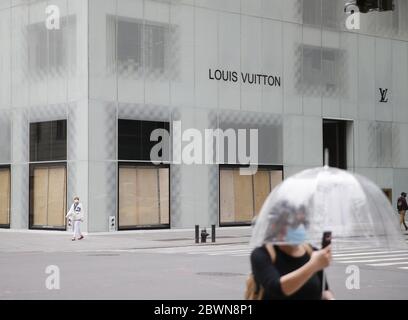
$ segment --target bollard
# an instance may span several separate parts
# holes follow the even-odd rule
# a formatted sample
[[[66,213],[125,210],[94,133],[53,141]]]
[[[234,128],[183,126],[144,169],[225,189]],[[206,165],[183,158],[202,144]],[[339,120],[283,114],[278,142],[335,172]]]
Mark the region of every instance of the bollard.
[[[212,225],[212,233],[211,231],[212,242],[214,243],[216,242],[215,238],[216,240],[215,225]]]
[[[199,243],[199,225],[195,225],[195,243]]]

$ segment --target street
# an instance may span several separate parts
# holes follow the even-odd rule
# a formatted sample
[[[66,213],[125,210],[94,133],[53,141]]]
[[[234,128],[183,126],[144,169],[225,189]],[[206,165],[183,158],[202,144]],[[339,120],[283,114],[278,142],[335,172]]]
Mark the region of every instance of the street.
[[[24,234],[5,233],[0,233],[1,245],[0,262],[1,268],[0,299],[135,299],[139,300],[162,299],[176,300],[181,299],[195,300],[224,299],[243,299],[246,278],[249,271],[249,248],[245,236],[236,239],[236,243],[204,244],[196,245],[186,242],[185,235],[172,235],[173,239],[162,239],[165,246],[159,243],[154,247],[146,245],[138,248],[128,241],[141,235],[89,236],[82,242],[70,242],[66,235]],[[383,250],[355,247],[332,253],[334,261],[327,271],[329,284],[337,299],[408,299],[408,250]],[[49,239],[48,244],[35,250],[28,243],[25,250],[21,242],[18,248],[7,250],[7,241],[18,236],[31,242],[32,238]],[[359,289],[347,289],[346,281],[350,274],[346,273],[346,268],[351,265],[357,266],[359,271]],[[57,266],[59,273],[59,289],[47,290],[46,281],[51,273],[46,271],[48,266]],[[104,249],[102,244],[107,240],[112,243],[114,238],[118,241],[115,248]],[[60,250],[47,248],[59,242],[66,244]],[[167,238],[171,237],[168,233],[160,236]],[[101,245],[93,245],[97,240]]]

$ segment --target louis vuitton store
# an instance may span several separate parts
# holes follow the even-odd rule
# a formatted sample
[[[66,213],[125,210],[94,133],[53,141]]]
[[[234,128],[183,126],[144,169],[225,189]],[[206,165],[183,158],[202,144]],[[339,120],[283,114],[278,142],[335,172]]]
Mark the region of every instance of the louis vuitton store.
[[[0,228],[55,230],[66,230],[65,214],[73,196],[79,195],[85,211],[84,231],[98,232],[161,228],[192,228],[196,225],[232,227],[250,224],[269,192],[285,178],[301,170],[323,164],[323,149],[329,149],[331,165],[364,174],[383,188],[393,203],[401,192],[408,190],[408,150],[405,145],[408,129],[408,4],[406,0],[395,0],[395,11],[362,13],[359,31],[345,28],[344,0],[86,0],[57,0],[52,3],[59,9],[52,20],[46,12],[48,1],[29,2],[7,0],[0,2],[0,192]],[[229,150],[241,148],[240,130],[257,130],[257,172],[252,175],[240,175],[243,166]],[[211,151],[223,151],[226,157],[221,158],[204,148],[209,140],[222,138],[221,132],[238,139],[215,145]],[[247,156],[254,145],[249,136],[245,134],[243,151]],[[161,146],[159,165],[151,154],[158,142]],[[168,131],[168,137],[152,139],[154,130]],[[204,133],[209,129],[221,131],[209,139]],[[179,123],[180,131],[174,131],[174,123]]]

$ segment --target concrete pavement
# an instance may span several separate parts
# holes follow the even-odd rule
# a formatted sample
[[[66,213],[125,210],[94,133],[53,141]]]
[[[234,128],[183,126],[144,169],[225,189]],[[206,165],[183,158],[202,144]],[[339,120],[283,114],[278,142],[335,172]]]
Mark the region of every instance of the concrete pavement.
[[[250,227],[236,227],[232,228],[216,228],[216,242],[211,244],[211,237],[207,237],[207,244],[195,244],[195,234],[193,229],[151,230],[126,231],[107,233],[98,233],[84,234],[86,239],[79,241],[71,241],[71,233],[67,232],[28,230],[14,230],[0,229],[0,252],[61,252],[90,251],[142,249],[147,248],[155,248],[189,246],[215,245],[241,243],[248,243],[250,238],[251,231]]]
[[[195,257],[180,255],[155,254],[153,250],[175,249],[196,250],[209,250],[243,245],[247,246],[250,238],[250,227],[239,227],[235,228],[217,228],[216,243],[211,243],[211,237],[206,244],[195,244],[195,235],[193,229],[171,230],[148,230],[85,234],[85,240],[71,242],[71,233],[67,232],[24,230],[0,230],[0,268],[4,279],[0,283],[0,299],[175,299],[242,299],[243,286],[249,266],[247,257],[241,258],[238,264],[229,257],[222,259],[209,259],[205,256]],[[48,275],[45,271],[49,265],[58,266],[61,277],[61,290],[48,290],[45,285]]]
[[[70,232],[20,231],[0,230],[0,269],[2,276],[0,283],[0,299],[150,299],[198,299],[202,300],[219,299],[243,299],[246,278],[250,270],[249,253],[250,227],[217,229],[218,236],[216,244],[194,244],[194,230],[159,230],[135,231],[86,235],[85,240],[72,242]],[[378,251],[372,248],[359,248],[355,247],[334,254],[334,260],[327,272],[330,286],[338,299],[408,299],[408,261],[408,251]],[[46,269],[50,266],[58,266],[60,279],[60,290],[50,290],[46,285],[49,274]],[[347,280],[350,275],[346,269],[351,265],[358,266],[361,280],[360,288],[351,290],[347,287]]]
[[[250,270],[249,253],[244,254],[241,244],[193,247],[175,247],[103,251],[51,252],[14,252],[0,253],[0,266],[2,277],[0,283],[0,300],[9,299],[95,299],[182,300],[243,299],[246,278]],[[395,268],[377,268],[359,264],[361,281],[358,289],[347,289],[347,279],[350,275],[347,271],[348,264],[335,263],[327,269],[329,284],[337,299],[408,299],[408,282],[407,271]],[[46,269],[50,266],[58,266],[59,290],[50,290],[46,285],[49,274]]]

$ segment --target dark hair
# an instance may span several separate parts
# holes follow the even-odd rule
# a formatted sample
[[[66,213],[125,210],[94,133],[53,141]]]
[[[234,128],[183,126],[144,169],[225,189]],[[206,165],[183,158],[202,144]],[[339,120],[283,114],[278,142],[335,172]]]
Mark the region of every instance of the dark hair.
[[[401,196],[406,196],[407,195],[404,191],[403,193],[402,191]]]

